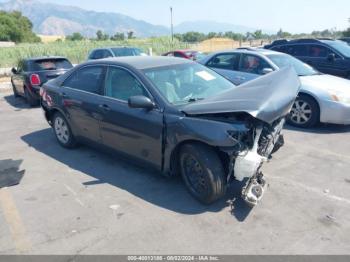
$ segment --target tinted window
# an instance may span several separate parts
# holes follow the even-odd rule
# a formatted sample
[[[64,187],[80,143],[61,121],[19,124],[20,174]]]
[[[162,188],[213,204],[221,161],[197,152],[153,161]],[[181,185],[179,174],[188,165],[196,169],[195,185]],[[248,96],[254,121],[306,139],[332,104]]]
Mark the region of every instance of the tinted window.
[[[103,80],[103,67],[99,66],[91,66],[80,69],[72,74],[64,83],[63,85],[72,88],[92,93],[99,94],[100,94],[100,90],[101,84]]]
[[[140,56],[141,54],[141,50],[136,48],[112,48],[112,52],[113,52],[115,56]]]
[[[102,50],[96,50],[91,54],[90,59],[102,59],[103,57],[103,55],[104,51]]]
[[[104,58],[113,57],[112,53],[108,50],[106,49],[104,50],[102,50],[102,58]]]
[[[230,70],[234,70],[238,62],[238,60],[240,56],[238,53],[233,53],[229,54],[221,54],[217,55],[210,60],[207,64],[207,66],[215,68],[226,69]]]
[[[127,71],[119,68],[114,67],[110,67],[108,70],[106,79],[105,84],[105,96],[111,97],[125,101],[127,101],[130,97],[134,96],[141,95],[147,96],[147,93],[143,87],[137,79],[131,74]]]
[[[265,61],[265,60],[257,56],[248,54],[242,54],[242,55],[239,66],[239,71],[249,73],[263,75],[263,69],[268,68],[274,69]]]
[[[284,46],[284,52],[293,56],[307,56],[308,54],[308,46],[306,45],[288,45]]]
[[[68,60],[64,59],[46,59],[44,60],[34,61],[32,64],[32,70],[35,71],[56,70],[63,69],[69,69],[73,67],[71,63]]]
[[[328,56],[329,52],[329,49],[323,46],[317,45],[310,45],[309,50],[309,56],[312,57],[324,58]]]

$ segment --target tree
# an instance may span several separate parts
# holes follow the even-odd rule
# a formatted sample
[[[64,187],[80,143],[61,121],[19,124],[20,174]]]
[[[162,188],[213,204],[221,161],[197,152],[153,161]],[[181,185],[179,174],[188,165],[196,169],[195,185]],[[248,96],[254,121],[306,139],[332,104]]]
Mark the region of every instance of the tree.
[[[104,33],[100,30],[99,29],[96,33],[97,39],[99,41],[104,41],[109,39],[109,35]]]
[[[193,32],[188,32],[184,34],[183,35],[183,41],[186,42],[195,43],[193,42],[198,42],[202,41],[206,39],[206,35],[202,34],[204,33],[195,32],[191,31]]]
[[[84,39],[84,36],[78,32],[73,33],[72,35],[68,35],[66,38],[66,40],[73,41],[80,41]]]
[[[113,36],[111,36],[110,40],[115,41],[124,41],[125,39],[125,34],[123,33],[117,33]]]
[[[32,31],[33,26],[31,22],[28,18],[23,16],[20,12],[16,11],[12,12],[8,12],[0,11],[0,41],[12,41],[17,43],[22,42],[41,42],[40,38]]]
[[[134,32],[132,31],[128,31],[127,34],[127,38],[130,39],[136,38],[132,35],[134,35]]]

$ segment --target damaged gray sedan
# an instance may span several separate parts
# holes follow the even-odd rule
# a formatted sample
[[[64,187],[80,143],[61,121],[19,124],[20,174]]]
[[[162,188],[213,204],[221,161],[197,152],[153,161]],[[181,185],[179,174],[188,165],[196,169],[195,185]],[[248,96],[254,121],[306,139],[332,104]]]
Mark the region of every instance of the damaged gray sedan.
[[[222,197],[228,185],[236,180],[247,182],[242,191],[242,198],[251,205],[257,204],[264,192],[265,181],[260,169],[263,163],[271,158],[271,155],[283,145],[282,128],[298,92],[300,83],[293,69],[287,68],[270,74],[238,87],[213,71],[197,63],[182,59],[163,57],[124,57],[88,62],[78,66],[64,75],[45,84],[41,90],[42,106],[47,120],[52,127],[58,143],[70,149],[80,142],[92,142],[102,145],[141,162],[152,166],[167,175],[181,174],[190,194],[203,203],[209,204]]]

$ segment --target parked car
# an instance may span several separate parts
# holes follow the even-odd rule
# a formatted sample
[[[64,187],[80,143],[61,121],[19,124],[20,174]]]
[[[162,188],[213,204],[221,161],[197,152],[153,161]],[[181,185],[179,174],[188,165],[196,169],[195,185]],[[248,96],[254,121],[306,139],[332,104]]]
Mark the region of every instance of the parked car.
[[[93,60],[106,58],[113,57],[134,56],[146,56],[148,55],[141,50],[141,49],[133,47],[109,47],[105,48],[98,48],[91,51],[88,57],[88,60]]]
[[[298,127],[311,127],[315,125],[319,122],[338,124],[350,124],[350,81],[342,78],[321,73],[310,66],[289,55],[265,49],[245,48],[214,53],[199,62],[213,69],[236,84],[241,84],[287,66],[293,66],[299,77],[302,85],[298,97],[295,102],[287,122]]]
[[[319,71],[323,73],[349,78],[350,78],[350,46],[343,41],[327,39],[300,39],[298,40],[293,40],[289,41],[285,40],[280,40],[276,44],[272,42],[272,45],[267,46],[269,49],[280,52],[286,53],[293,56],[310,65]]]
[[[349,46],[350,44],[350,37],[343,37],[339,39],[337,39],[344,42],[348,44]]]
[[[73,67],[69,60],[63,57],[39,57],[37,58],[21,59],[19,62],[17,67],[12,68],[12,72],[11,81],[13,89],[14,96],[17,97],[21,96],[25,97],[26,101],[32,106],[38,105],[40,97],[39,93],[40,87],[47,81],[55,78],[63,74],[69,70]]]
[[[166,56],[182,58],[194,60],[195,61],[203,58],[206,56],[201,52],[193,50],[174,50],[176,51],[171,51],[164,54],[161,56]]]
[[[154,167],[167,175],[181,174],[190,193],[202,203],[211,203],[224,195],[228,183],[234,179],[241,181],[248,179],[242,195],[247,202],[253,205],[262,197],[265,183],[260,168],[264,161],[283,144],[282,129],[285,117],[289,112],[298,91],[300,83],[294,71],[289,68],[271,74],[265,77],[238,87],[213,71],[195,62],[183,59],[164,57],[125,57],[91,61],[80,65],[68,73],[44,85],[42,91],[42,106],[47,120],[52,127],[58,143],[64,147],[71,148],[79,142],[89,141],[112,149],[122,154]],[[259,98],[255,96],[256,92],[260,93]]]

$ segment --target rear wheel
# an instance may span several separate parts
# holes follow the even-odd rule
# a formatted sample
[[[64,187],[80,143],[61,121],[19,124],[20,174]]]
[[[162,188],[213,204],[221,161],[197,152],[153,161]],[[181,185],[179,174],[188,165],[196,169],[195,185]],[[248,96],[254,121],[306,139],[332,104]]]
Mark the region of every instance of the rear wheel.
[[[304,128],[312,127],[316,125],[318,123],[319,119],[319,114],[320,114],[318,105],[316,101],[312,98],[306,95],[300,94],[296,99],[292,107],[290,114],[288,118],[288,123],[294,126]]]
[[[183,179],[189,191],[196,199],[205,204],[209,204],[224,196],[226,189],[226,181],[224,169],[219,157],[215,151],[207,145],[196,143],[191,143],[183,146],[180,151],[180,168]]]
[[[71,129],[68,123],[65,118],[61,113],[57,112],[56,112],[52,118],[53,128],[56,138],[60,145],[66,148],[73,148],[77,146],[76,140],[74,136],[71,131]]]
[[[24,92],[25,98],[28,104],[33,107],[39,105],[39,101],[32,96],[29,91],[28,88],[24,87]]]

